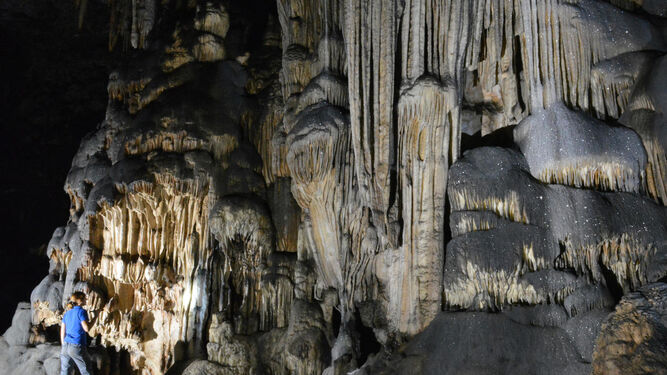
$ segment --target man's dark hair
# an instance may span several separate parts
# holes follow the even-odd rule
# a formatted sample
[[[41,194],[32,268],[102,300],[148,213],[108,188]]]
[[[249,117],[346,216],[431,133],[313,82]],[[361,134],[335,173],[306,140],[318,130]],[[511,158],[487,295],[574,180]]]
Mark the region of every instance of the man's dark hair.
[[[83,301],[86,297],[85,293],[84,293],[80,291],[76,291],[78,292],[74,292],[71,297],[70,300],[76,302],[77,305],[82,305],[83,303]]]

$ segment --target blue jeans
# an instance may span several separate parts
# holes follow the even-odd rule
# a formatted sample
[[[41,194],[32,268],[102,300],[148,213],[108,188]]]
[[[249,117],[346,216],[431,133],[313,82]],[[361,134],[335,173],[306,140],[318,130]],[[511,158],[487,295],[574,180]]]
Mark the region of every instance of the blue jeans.
[[[89,359],[87,349],[85,346],[68,343],[64,343],[62,347],[60,356],[61,362],[61,375],[68,375],[69,370],[72,360],[78,368],[81,375],[90,375],[88,368]]]

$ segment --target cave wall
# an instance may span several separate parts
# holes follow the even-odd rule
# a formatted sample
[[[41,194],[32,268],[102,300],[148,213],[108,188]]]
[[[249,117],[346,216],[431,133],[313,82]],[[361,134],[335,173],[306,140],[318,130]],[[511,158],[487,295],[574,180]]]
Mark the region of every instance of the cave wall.
[[[79,289],[88,293],[99,367],[113,373],[326,374],[417,373],[640,373],[665,370],[664,283],[667,272],[667,239],[665,125],[665,37],[667,9],[660,2],[521,0],[428,1],[333,0],[311,1],[174,1],[135,0],[110,2],[109,48],[122,51],[125,56],[108,78],[108,104],[102,124],[83,139],[64,184],[71,203],[68,224],[56,229],[46,251],[50,271],[33,291],[28,305],[20,305],[3,341],[3,359],[20,373],[56,352],[47,332],[59,323],[66,296]],[[628,360],[618,349],[626,339],[609,327],[622,324],[628,332],[643,326],[641,361]],[[629,325],[621,316],[647,314]],[[87,1],[79,1],[80,18],[85,21]]]

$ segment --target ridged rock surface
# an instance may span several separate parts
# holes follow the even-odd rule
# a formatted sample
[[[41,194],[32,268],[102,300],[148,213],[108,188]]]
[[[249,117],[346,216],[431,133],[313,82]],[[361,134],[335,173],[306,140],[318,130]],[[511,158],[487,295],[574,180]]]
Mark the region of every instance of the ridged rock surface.
[[[12,373],[54,373],[58,341],[53,336],[72,291],[87,292],[97,369],[109,374],[441,374],[518,374],[659,373],[665,370],[664,280],[667,275],[667,135],[666,9],[658,2],[582,0],[355,0],[199,1],[118,0],[110,2],[109,47],[123,50],[123,58],[109,78],[107,114],[95,131],[83,138],[64,185],[71,202],[69,222],[55,230],[47,250],[51,268],[25,304],[19,304],[12,326],[0,340],[0,366]],[[85,22],[87,0],[79,0],[80,22]]]
[[[648,374],[664,372],[667,365],[667,301],[665,297],[667,285],[663,283],[657,283],[647,285],[623,297],[613,313],[604,322],[599,336],[596,342],[597,348],[593,360],[593,374]]]

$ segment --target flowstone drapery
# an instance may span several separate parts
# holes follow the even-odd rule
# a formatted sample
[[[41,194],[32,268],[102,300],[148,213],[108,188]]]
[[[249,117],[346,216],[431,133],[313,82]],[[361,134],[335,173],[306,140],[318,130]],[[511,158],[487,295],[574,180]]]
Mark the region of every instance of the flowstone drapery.
[[[664,329],[664,284],[667,268],[665,76],[667,9],[656,2],[581,0],[312,0],[253,1],[251,7],[231,1],[184,1],[127,0],[111,2],[110,47],[125,49],[124,60],[109,77],[107,114],[100,126],[82,141],[64,187],[71,200],[70,222],[55,231],[47,250],[52,268],[30,297],[30,315],[21,304],[12,327],[4,336],[1,358],[19,374],[54,356],[48,333],[58,324],[66,297],[74,290],[87,292],[100,369],[114,373],[314,374],[439,373],[565,373],[665,371],[667,354],[657,338]],[[642,341],[642,361],[612,349],[611,340],[628,341],[612,327],[634,328],[622,316],[647,313],[636,324],[651,324],[657,333]],[[86,1],[79,4],[84,22]]]

